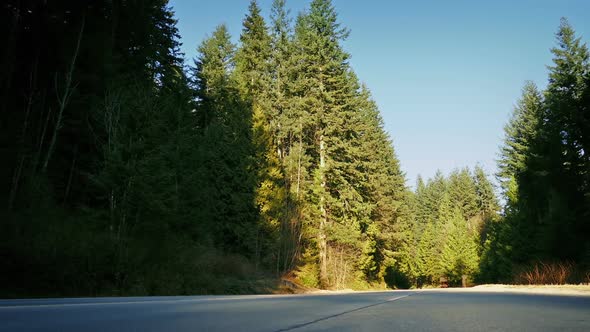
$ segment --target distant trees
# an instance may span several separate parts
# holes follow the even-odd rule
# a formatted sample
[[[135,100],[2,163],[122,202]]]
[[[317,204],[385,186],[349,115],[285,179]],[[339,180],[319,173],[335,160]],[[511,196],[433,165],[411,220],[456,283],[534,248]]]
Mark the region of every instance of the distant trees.
[[[494,222],[498,219],[499,206],[492,185],[482,169],[478,165],[473,172],[466,168],[454,171],[446,178],[439,172],[425,183],[419,177],[415,194],[415,202],[414,213],[416,220],[413,231],[417,239],[415,255],[411,256],[410,264],[414,265],[411,275],[418,286],[427,283],[438,284],[439,278],[444,277],[448,278],[452,285],[461,285],[462,277],[466,276],[473,280],[478,276],[479,266],[482,249],[482,241],[487,235],[488,225]]]
[[[477,167],[471,177],[467,170],[455,171],[446,180],[440,173],[426,183],[419,177],[414,201],[417,241],[415,275],[419,281],[432,282],[438,276],[443,274],[456,281],[459,273],[471,274],[479,282],[517,282],[519,272],[538,262],[566,262],[569,283],[582,280],[571,267],[575,262],[578,274],[583,275],[589,264],[589,196],[587,175],[590,163],[585,151],[585,138],[590,131],[586,124],[588,80],[590,69],[588,49],[575,34],[567,20],[562,19],[556,38],[558,47],[553,48],[554,65],[550,67],[547,89],[541,92],[533,82],[526,82],[509,123],[505,127],[505,137],[498,162],[498,175],[505,203],[502,215],[498,214],[500,208],[492,186],[481,169]],[[454,256],[453,252],[462,252],[461,258]]]

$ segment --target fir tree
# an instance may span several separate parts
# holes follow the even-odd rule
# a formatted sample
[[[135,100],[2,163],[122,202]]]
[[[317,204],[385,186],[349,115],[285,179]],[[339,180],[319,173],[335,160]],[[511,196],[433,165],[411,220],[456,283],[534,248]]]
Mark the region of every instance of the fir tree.
[[[350,102],[346,98],[349,92],[346,83],[347,65],[346,60],[348,56],[341,48],[340,43],[347,35],[347,31],[340,28],[335,10],[329,0],[314,0],[310,5],[309,12],[298,18],[296,33],[296,41],[299,63],[297,80],[299,84],[294,92],[302,98],[301,105],[303,109],[301,128],[307,135],[306,139],[315,156],[311,199],[317,209],[314,215],[318,218],[317,235],[317,243],[320,275],[319,279],[322,286],[328,286],[330,282],[328,273],[328,227],[332,226],[336,227],[345,225],[333,224],[333,216],[329,214],[330,204],[339,204],[335,197],[330,196],[331,191],[335,192],[334,182],[342,180],[336,174],[331,172],[330,151],[335,151],[335,147],[331,143],[336,141],[339,120],[344,115],[339,112],[343,109],[343,103]],[[350,191],[350,199],[356,200],[354,192]],[[330,175],[336,176],[330,183],[328,179]],[[360,228],[358,224],[352,227]],[[342,181],[341,185],[348,185]]]
[[[202,126],[201,158],[200,171],[204,176],[202,199],[204,205],[202,221],[211,226],[214,243],[220,248],[230,251],[238,251],[250,256],[258,254],[258,236],[256,224],[256,213],[254,204],[254,188],[255,178],[251,163],[254,152],[252,141],[252,112],[240,96],[236,87],[237,83],[231,74],[234,67],[233,55],[235,47],[230,41],[230,37],[225,26],[220,25],[212,35],[199,46],[200,55],[195,62],[196,87],[198,102],[196,113],[198,123]]]
[[[261,97],[264,90],[268,89],[268,71],[269,59],[271,51],[271,42],[267,27],[256,1],[252,0],[249,6],[249,12],[243,22],[243,30],[240,39],[241,45],[237,52],[235,57],[237,81],[242,94],[255,102]]]
[[[583,246],[589,247],[588,241],[583,240],[583,234],[588,234],[589,228],[587,223],[581,221],[587,216],[588,210],[584,203],[588,190],[586,173],[589,163],[583,146],[584,138],[587,134],[583,132],[583,109],[581,105],[581,96],[585,88],[584,79],[590,69],[588,48],[576,37],[573,28],[563,18],[557,34],[558,47],[552,49],[554,66],[550,67],[549,79],[545,99],[546,107],[539,137],[533,149],[534,158],[532,158],[528,169],[519,184],[522,196],[529,197],[527,202],[536,208],[537,217],[533,214],[529,216],[537,219],[539,223],[545,225],[539,234],[540,254],[556,257],[560,259],[578,259]],[[538,195],[540,189],[548,193],[545,197]]]
[[[231,43],[229,34],[225,25],[220,25],[216,29],[211,37],[202,42],[198,48],[199,56],[194,62],[194,81],[198,106],[196,115],[201,128],[206,128],[214,119],[221,120],[225,115],[225,111],[220,109],[226,104],[230,103],[230,93],[232,83],[230,81],[230,74],[234,67],[234,58],[235,46]]]
[[[478,207],[478,200],[475,182],[470,172],[467,168],[461,170],[452,172],[449,177],[449,184],[448,191],[451,200],[461,211],[465,220],[469,220],[477,215]]]
[[[529,158],[531,146],[538,136],[538,132],[543,109],[543,97],[533,82],[527,81],[522,90],[522,95],[513,111],[510,121],[504,128],[505,135],[504,144],[501,149],[500,158],[498,162],[499,170],[498,176],[501,180],[505,191],[508,182],[525,170],[528,156]]]
[[[477,269],[479,261],[477,250],[477,243],[467,226],[467,222],[463,217],[459,208],[455,208],[452,213],[450,219],[446,220],[446,227],[447,237],[441,252],[440,261],[441,271],[448,276],[452,283],[458,284],[464,275],[472,275]]]

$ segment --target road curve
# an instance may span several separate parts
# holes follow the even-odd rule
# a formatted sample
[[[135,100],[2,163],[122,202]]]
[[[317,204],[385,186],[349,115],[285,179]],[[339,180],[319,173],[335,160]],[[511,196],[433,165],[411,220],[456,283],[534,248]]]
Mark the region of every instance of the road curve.
[[[529,294],[470,292],[445,290],[441,291],[400,291],[334,294],[231,296],[150,297],[17,300],[0,300],[0,331],[231,331],[433,331],[590,331],[590,296],[561,296]]]

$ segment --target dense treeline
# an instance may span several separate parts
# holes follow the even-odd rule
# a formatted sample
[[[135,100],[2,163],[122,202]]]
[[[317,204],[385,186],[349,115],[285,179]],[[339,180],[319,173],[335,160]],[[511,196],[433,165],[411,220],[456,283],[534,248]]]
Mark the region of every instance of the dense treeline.
[[[293,26],[282,1],[274,1],[269,27],[265,22],[256,3],[252,1],[244,21],[239,47],[232,45],[227,29],[222,24],[199,47],[193,71],[199,137],[209,154],[202,164],[208,172],[203,188],[207,195],[201,219],[211,223],[212,246],[243,255],[255,266],[281,274],[291,273],[309,287],[367,287],[370,283],[382,283],[386,267],[393,263],[396,248],[400,248],[404,239],[394,237],[399,232],[392,228],[410,222],[407,188],[391,144],[383,129],[382,121],[367,89],[361,86],[347,61],[349,56],[339,44],[349,32],[340,26],[330,1],[313,1],[308,11],[298,16]]]
[[[409,191],[378,111],[367,90],[357,79],[340,44],[349,32],[341,27],[330,1],[316,0],[293,23],[283,1],[276,0],[268,24],[253,0],[245,17],[239,45],[233,45],[227,29],[220,25],[199,47],[195,62],[186,70],[180,53],[176,23],[166,0],[138,1],[47,3],[35,1],[10,2],[2,6],[6,46],[2,55],[2,102],[3,182],[2,243],[3,295],[163,294],[261,291],[253,280],[288,274],[313,287],[363,287],[382,283],[387,267],[395,263],[406,242],[403,232],[410,229]]]
[[[185,286],[178,283],[180,268],[189,271],[194,267],[183,267],[192,260],[187,246],[199,232],[197,224],[187,222],[194,214],[197,191],[189,190],[196,180],[191,105],[191,92],[187,87],[174,19],[164,1],[69,2],[11,1],[2,5],[3,36],[1,86],[2,104],[2,196],[1,237],[2,293],[6,295],[58,295],[180,292]]]
[[[585,154],[589,94],[588,53],[566,22],[562,24],[549,86],[544,94],[529,83],[506,131],[500,174],[507,204],[502,213],[492,184],[479,166],[417,182],[415,193],[406,188],[404,175],[371,94],[356,76],[341,45],[349,33],[340,23],[330,0],[315,0],[293,20],[283,0],[274,0],[268,21],[252,0],[236,46],[224,25],[220,25],[197,47],[198,56],[187,66],[181,58],[175,18],[166,0],[132,1],[123,0],[108,2],[68,2],[10,1],[2,6],[4,44],[0,77],[1,111],[3,207],[0,213],[0,292],[1,296],[236,293],[268,291],[278,276],[294,278],[306,286],[329,288],[407,287],[438,284],[440,276],[457,286],[463,282],[510,280],[516,268],[542,258],[588,262],[588,158]]]

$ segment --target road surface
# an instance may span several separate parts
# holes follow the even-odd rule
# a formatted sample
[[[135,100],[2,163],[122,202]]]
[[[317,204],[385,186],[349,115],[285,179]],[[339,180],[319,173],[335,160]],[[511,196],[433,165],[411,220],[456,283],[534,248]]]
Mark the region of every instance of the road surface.
[[[287,295],[162,297],[18,300],[0,300],[0,331],[249,331],[481,331],[590,331],[590,296],[561,296],[506,293],[467,292],[459,290],[395,291],[366,293]]]

